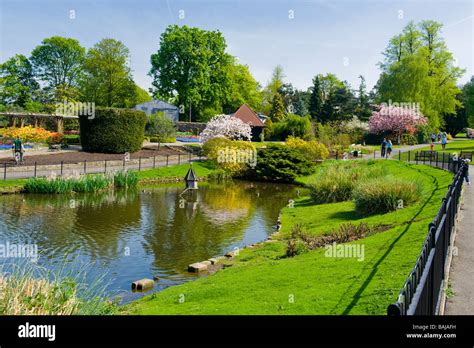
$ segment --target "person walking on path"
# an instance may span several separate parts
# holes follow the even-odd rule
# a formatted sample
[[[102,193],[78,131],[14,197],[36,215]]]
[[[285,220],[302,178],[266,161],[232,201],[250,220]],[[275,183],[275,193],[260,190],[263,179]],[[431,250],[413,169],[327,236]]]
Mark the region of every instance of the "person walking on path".
[[[467,185],[471,185],[470,179],[469,176],[469,168],[470,160],[466,158],[467,159],[461,158],[461,162],[465,164],[464,169],[463,177],[467,184]]]
[[[386,148],[388,143],[387,142],[385,138],[384,137],[381,145],[381,157],[384,158],[386,154]]]
[[[387,151],[386,158],[390,158],[391,157],[392,149],[392,144],[391,140],[388,140],[387,147]]]
[[[24,149],[22,141],[20,137],[18,135],[17,137],[14,141],[12,146],[14,154],[14,157],[17,162],[23,162],[23,157]]]
[[[445,133],[443,133],[441,141],[442,149],[445,150],[447,142],[447,134]]]
[[[435,133],[432,133],[431,136],[431,141],[433,144],[436,140],[436,136]]]

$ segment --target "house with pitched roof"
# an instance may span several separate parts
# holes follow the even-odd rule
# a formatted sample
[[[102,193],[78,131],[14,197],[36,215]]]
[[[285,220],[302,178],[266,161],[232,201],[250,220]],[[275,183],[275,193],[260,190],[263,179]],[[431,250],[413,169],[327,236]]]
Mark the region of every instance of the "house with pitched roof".
[[[262,120],[247,104],[243,104],[237,111],[231,114],[231,116],[238,118],[245,123],[250,125],[252,132],[252,141],[261,141],[261,135],[263,131],[264,125]]]

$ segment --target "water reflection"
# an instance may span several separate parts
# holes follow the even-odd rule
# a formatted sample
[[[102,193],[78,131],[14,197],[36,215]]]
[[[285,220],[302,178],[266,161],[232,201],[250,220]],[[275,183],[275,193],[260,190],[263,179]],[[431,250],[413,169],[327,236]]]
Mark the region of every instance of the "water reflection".
[[[183,185],[148,188],[144,190],[122,190],[98,194],[54,195],[12,195],[0,197],[0,243],[24,243],[28,241],[37,244],[41,254],[40,263],[48,267],[54,267],[64,260],[64,255],[70,255],[72,262],[87,262],[93,264],[95,270],[105,271],[110,282],[109,289],[126,291],[126,301],[141,295],[128,292],[132,281],[145,277],[160,276],[156,290],[185,281],[195,276],[186,272],[187,264],[222,254],[231,249],[262,240],[272,231],[280,209],[296,194],[293,186],[233,181],[226,184],[208,183],[200,185],[200,189],[182,195]]]

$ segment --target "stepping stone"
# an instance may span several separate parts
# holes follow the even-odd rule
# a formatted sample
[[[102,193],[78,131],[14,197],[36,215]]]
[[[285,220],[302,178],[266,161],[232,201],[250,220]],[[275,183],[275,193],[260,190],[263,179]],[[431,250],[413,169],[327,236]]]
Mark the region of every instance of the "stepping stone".
[[[207,270],[209,265],[211,264],[210,261],[206,261],[209,263],[201,262],[199,262],[191,264],[188,267],[188,271],[191,272],[196,273],[200,272],[205,271]]]
[[[132,290],[139,291],[146,291],[152,289],[154,286],[154,281],[150,279],[142,279],[132,283]]]

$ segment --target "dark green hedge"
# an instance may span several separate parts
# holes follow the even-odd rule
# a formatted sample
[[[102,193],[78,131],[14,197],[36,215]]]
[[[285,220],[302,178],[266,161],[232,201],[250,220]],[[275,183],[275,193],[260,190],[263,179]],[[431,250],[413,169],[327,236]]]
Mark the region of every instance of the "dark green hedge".
[[[144,139],[144,132],[147,119],[146,114],[142,111],[130,109],[106,108],[101,108],[97,107],[93,117],[87,116],[79,116],[81,143],[84,151],[107,153],[116,153],[135,152],[141,149]]]

